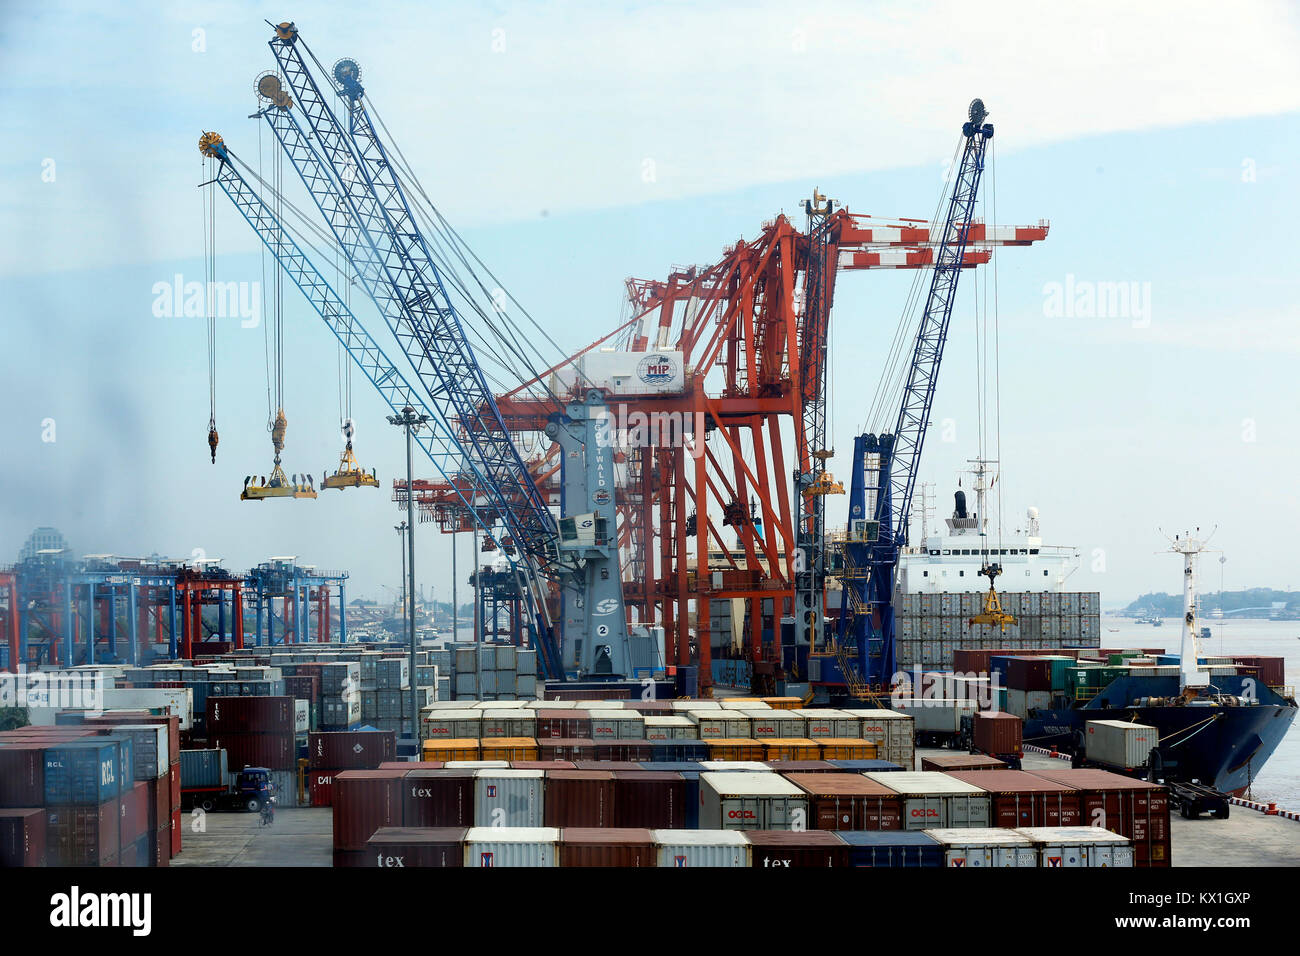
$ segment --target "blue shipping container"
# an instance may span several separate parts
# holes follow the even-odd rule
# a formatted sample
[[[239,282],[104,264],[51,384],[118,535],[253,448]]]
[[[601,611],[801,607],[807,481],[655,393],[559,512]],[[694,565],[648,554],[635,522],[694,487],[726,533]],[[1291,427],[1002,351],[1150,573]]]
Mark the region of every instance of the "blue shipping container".
[[[944,867],[944,851],[942,845],[921,831],[835,831],[836,835],[849,846],[849,865],[855,867]]]
[[[878,759],[861,759],[857,760],[833,760],[827,761],[841,770],[852,772],[879,772],[902,771],[904,767],[895,763]]]
[[[695,740],[657,740],[648,742],[655,762],[705,761],[709,759],[708,746],[706,742]]]
[[[185,789],[219,787],[224,786],[228,775],[227,756],[226,751],[221,749],[210,749],[206,750],[180,750],[180,765],[181,787]]]
[[[64,806],[75,805],[98,806],[117,797],[120,792],[119,756],[121,749],[117,740],[101,739],[70,742],[47,748],[44,757],[45,780],[44,799],[46,806]]]

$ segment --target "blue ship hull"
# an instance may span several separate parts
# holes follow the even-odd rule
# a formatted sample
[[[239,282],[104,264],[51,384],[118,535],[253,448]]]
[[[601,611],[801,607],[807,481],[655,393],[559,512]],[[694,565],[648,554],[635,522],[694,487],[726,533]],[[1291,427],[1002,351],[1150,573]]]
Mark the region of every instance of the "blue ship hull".
[[[1077,707],[1031,710],[1024,727],[1024,741],[1071,753],[1082,752],[1083,729],[1088,720],[1134,721],[1156,727],[1161,741],[1160,754],[1166,779],[1198,780],[1224,792],[1239,795],[1248,788],[1287,733],[1297,713],[1297,703],[1259,686],[1252,679],[1239,677],[1215,677],[1215,689],[1222,694],[1254,697],[1259,703],[1246,706],[1138,706],[1136,702],[1145,697],[1177,697],[1179,679],[1172,677],[1126,677],[1115,681],[1095,697]]]

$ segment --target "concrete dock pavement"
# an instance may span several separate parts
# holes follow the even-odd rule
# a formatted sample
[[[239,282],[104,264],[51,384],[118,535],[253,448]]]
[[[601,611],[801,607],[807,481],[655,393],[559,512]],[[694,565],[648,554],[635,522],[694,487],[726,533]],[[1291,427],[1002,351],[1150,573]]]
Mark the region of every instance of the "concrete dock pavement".
[[[269,867],[328,867],[332,865],[332,811],[328,808],[277,808],[274,821],[269,827],[261,827],[259,814],[231,812],[182,813],[182,853],[171,861],[170,866],[218,867],[229,866]]]

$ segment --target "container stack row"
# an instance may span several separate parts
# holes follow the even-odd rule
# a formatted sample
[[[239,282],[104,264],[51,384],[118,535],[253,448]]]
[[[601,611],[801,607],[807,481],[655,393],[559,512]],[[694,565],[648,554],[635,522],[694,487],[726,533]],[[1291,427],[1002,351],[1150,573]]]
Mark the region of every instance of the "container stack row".
[[[897,832],[1075,827],[1098,822],[1132,844],[1133,866],[1170,866],[1169,811],[1166,788],[1100,770],[1018,771],[1004,769],[933,772],[778,769],[757,764],[712,762],[679,769],[598,769],[599,765],[545,770],[538,765],[490,766],[454,763],[343,772],[333,778],[335,866],[368,865],[363,856],[377,830],[393,827],[414,828],[480,827],[527,833],[541,828],[597,830],[630,828],[716,831],[831,832]]]
[[[164,867],[180,850],[179,719],[140,713],[106,712],[91,718],[76,712],[57,726],[29,727],[0,733],[0,866]]]
[[[954,667],[954,652],[960,649],[998,648],[1013,651],[1060,647],[1097,648],[1101,640],[1099,592],[999,592],[1001,608],[1015,618],[1015,623],[1002,626],[969,623],[971,618],[984,610],[985,593],[972,591],[963,593],[898,593],[894,602],[896,617],[896,658],[900,668],[920,667],[946,669]]]
[[[839,867],[1029,867],[1068,868],[1133,867],[1133,851],[1127,839],[1097,827],[944,830],[936,829],[906,833],[820,832],[645,829],[443,827],[435,828],[388,827],[376,831],[351,866],[384,868],[513,867],[814,868]]]

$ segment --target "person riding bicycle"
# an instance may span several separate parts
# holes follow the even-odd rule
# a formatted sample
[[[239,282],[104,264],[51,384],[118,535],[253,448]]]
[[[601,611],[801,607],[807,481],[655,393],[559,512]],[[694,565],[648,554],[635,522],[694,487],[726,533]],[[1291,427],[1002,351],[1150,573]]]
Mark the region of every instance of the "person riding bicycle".
[[[274,809],[275,797],[271,794],[261,806],[260,815],[260,826],[264,827],[273,824],[274,818]]]

